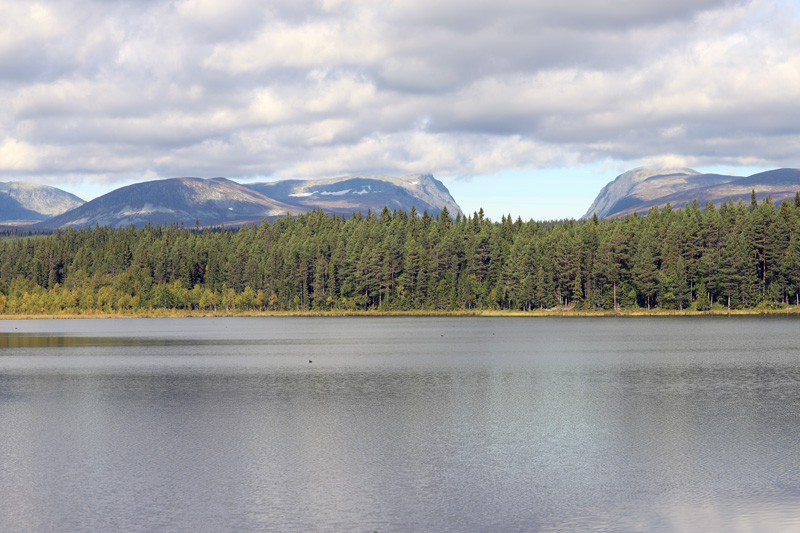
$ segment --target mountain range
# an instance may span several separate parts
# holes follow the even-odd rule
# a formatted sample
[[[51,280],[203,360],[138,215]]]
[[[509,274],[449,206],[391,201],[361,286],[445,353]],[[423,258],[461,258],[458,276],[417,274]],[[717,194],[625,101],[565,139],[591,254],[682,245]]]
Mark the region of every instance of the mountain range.
[[[19,193],[13,205],[0,204],[0,223],[28,224],[35,229],[95,226],[125,227],[132,225],[175,223],[206,226],[225,224],[231,226],[259,222],[265,218],[304,213],[316,208],[328,213],[349,215],[355,212],[380,211],[384,206],[410,211],[414,206],[420,213],[426,210],[435,216],[445,207],[454,215],[462,211],[444,185],[430,174],[399,177],[375,176],[355,176],[310,180],[288,180],[262,183],[240,184],[225,178],[210,179],[183,177],[142,182],[120,188],[87,202],[56,188],[15,182],[0,185],[17,191],[23,185],[32,192],[25,197]],[[65,196],[62,204],[46,203],[43,198],[57,195],[55,191]],[[0,187],[0,202],[4,199],[2,191]]]
[[[445,186],[429,173],[399,177],[360,175],[325,179],[295,180],[241,184],[225,178],[210,179],[183,177],[142,182],[120,188],[87,202],[68,192],[52,187],[21,182],[0,183],[0,224],[45,229],[95,226],[125,227],[131,225],[178,223],[203,226],[248,224],[288,214],[297,215],[316,208],[332,214],[348,216],[355,212],[380,211],[385,206],[410,212],[413,205],[420,214],[424,210],[436,216],[445,206],[452,215],[463,212]],[[645,214],[652,206],[664,207],[668,202],[677,209],[697,199],[703,208],[710,200],[718,205],[729,200],[749,202],[753,191],[760,202],[769,195],[775,203],[794,197],[800,189],[800,170],[787,168],[768,171],[744,177],[719,174],[704,174],[688,168],[671,169],[642,167],[625,172],[603,187],[585,215],[603,218],[624,216],[634,213]]]
[[[749,203],[754,191],[759,202],[769,196],[777,204],[786,199],[793,199],[800,188],[800,169],[777,169],[744,177],[719,174],[703,174],[688,168],[665,169],[642,167],[631,170],[620,175],[601,190],[584,217],[588,218],[596,214],[599,218],[619,217],[635,213],[644,214],[654,206],[663,207],[669,202],[673,207],[680,208],[696,199],[703,208],[710,200],[717,206],[732,199],[735,203],[741,200]]]

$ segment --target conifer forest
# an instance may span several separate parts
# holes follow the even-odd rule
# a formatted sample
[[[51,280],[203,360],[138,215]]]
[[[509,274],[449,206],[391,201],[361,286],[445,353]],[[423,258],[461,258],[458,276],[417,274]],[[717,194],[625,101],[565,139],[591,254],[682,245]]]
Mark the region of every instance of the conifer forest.
[[[794,201],[775,206],[771,201],[700,206],[696,201],[682,209],[652,208],[645,216],[633,215],[620,219],[543,222],[514,220],[509,216],[493,222],[480,212],[453,218],[446,209],[436,216],[387,210],[343,217],[315,211],[294,218],[289,216],[238,229],[186,227],[176,225],[121,228],[64,229],[38,236],[7,232],[0,239],[0,314],[128,313],[158,309],[209,311],[412,311],[577,309],[581,310],[650,309],[703,310],[721,306],[732,309],[777,308],[800,304],[800,193]]]

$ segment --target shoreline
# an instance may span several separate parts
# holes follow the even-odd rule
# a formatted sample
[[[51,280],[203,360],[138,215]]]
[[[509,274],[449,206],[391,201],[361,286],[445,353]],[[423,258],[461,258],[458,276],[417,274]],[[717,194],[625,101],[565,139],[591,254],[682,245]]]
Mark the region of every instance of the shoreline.
[[[178,310],[152,310],[123,313],[116,312],[112,313],[101,312],[46,314],[0,314],[0,320],[104,319],[147,318],[190,318],[213,317],[393,317],[525,317],[535,318],[544,317],[660,317],[713,316],[789,316],[800,315],[800,306],[778,309],[740,309],[736,310],[716,309],[703,311],[689,310],[620,310],[616,311],[604,310],[591,311],[587,310],[545,310],[523,311],[487,310],[430,311],[200,311]]]

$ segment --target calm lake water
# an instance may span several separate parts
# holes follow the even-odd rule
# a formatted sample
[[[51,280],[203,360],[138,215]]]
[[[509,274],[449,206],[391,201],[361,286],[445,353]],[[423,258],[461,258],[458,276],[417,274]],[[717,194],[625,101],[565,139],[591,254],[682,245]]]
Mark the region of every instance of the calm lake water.
[[[795,318],[244,318],[0,321],[0,532],[220,531],[800,531],[800,321]]]

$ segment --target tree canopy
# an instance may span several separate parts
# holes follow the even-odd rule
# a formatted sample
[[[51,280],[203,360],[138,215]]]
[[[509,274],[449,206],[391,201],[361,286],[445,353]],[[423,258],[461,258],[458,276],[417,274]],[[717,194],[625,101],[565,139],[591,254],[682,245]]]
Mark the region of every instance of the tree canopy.
[[[529,310],[559,307],[591,310],[627,308],[702,309],[720,304],[735,309],[800,303],[800,198],[777,207],[768,199],[760,204],[729,203],[700,207],[696,201],[682,209],[654,208],[645,216],[633,215],[620,219],[544,222],[515,220],[509,215],[494,223],[481,213],[453,218],[445,209],[437,216],[384,208],[382,212],[355,213],[348,218],[315,211],[293,218],[288,216],[235,230],[220,228],[202,230],[173,225],[119,228],[62,229],[48,235],[0,235],[0,313],[129,312],[148,309],[319,311],[328,310],[427,310],[490,309]]]

